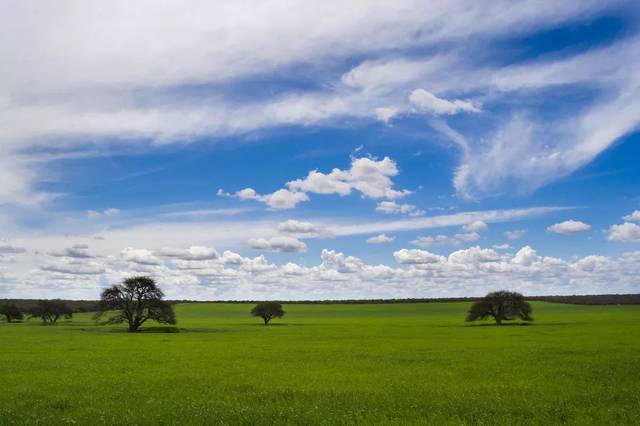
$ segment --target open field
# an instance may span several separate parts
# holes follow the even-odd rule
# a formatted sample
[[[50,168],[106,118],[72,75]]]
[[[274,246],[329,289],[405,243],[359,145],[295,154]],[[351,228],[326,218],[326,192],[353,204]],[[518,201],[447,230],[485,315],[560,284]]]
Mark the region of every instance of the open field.
[[[124,326],[95,326],[89,314],[77,314],[72,321],[44,327],[37,321],[0,325],[0,424],[159,424],[283,424],[575,424],[640,424],[640,306],[581,306],[533,302],[535,323],[525,326],[470,325],[462,322],[469,303],[350,305],[284,305],[288,315],[267,327],[248,315],[250,304],[185,304],[177,306],[178,332],[168,333],[169,328],[148,326],[143,333],[126,333]]]

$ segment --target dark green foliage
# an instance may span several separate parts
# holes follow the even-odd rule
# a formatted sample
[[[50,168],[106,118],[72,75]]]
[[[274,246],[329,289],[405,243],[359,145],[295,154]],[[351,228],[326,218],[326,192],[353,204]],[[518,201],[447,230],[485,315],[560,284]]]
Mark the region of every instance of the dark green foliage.
[[[251,311],[251,315],[255,317],[260,317],[264,320],[264,325],[268,325],[272,318],[279,318],[283,317],[285,313],[280,303],[271,301],[264,302],[260,302],[255,305]]]
[[[474,321],[478,319],[485,319],[493,317],[497,325],[501,325],[503,320],[511,320],[519,318],[525,321],[532,321],[531,314],[532,310],[530,304],[524,300],[523,295],[516,292],[502,291],[498,291],[487,294],[484,298],[473,303],[466,317],[466,321]]]
[[[44,324],[49,324],[54,325],[61,316],[67,319],[71,319],[73,315],[73,310],[65,303],[59,300],[42,300],[33,308],[29,310],[30,318],[38,317],[41,318]]]
[[[0,307],[0,315],[5,316],[7,322],[19,321],[23,319],[23,314],[21,310],[14,304],[5,304]]]
[[[136,276],[124,280],[121,284],[113,286],[103,291],[98,307],[98,311],[94,318],[97,320],[109,311],[118,311],[115,315],[110,317],[104,324],[128,323],[130,332],[136,332],[148,320],[153,320],[160,323],[177,324],[172,304],[163,300],[164,295],[152,278],[144,276]]]

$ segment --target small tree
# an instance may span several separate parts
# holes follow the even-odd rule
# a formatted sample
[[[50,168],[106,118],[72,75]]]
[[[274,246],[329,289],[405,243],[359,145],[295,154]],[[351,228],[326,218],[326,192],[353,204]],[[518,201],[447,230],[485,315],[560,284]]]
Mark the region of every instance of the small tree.
[[[0,315],[5,316],[7,322],[19,321],[23,319],[23,314],[19,307],[14,304],[7,304],[0,306]]]
[[[148,320],[154,320],[161,323],[172,324],[177,324],[173,307],[170,303],[163,300],[164,295],[152,278],[144,276],[136,276],[125,280],[120,284],[104,290],[98,305],[98,311],[94,318],[97,320],[110,310],[118,312],[103,323],[107,324],[128,323],[130,332],[136,332]]]
[[[39,302],[36,306],[29,311],[31,318],[37,317],[41,318],[44,324],[49,324],[54,325],[61,316],[69,320],[73,315],[73,310],[65,303],[59,300],[44,300]]]
[[[532,309],[529,303],[525,301],[523,295],[516,292],[502,291],[498,291],[487,294],[484,298],[473,303],[466,317],[466,321],[474,321],[478,319],[484,320],[489,317],[493,317],[497,325],[501,325],[503,320],[512,320],[518,317],[525,321],[532,321],[531,313]]]
[[[251,311],[251,315],[255,317],[260,317],[264,320],[264,325],[268,325],[268,324],[272,318],[279,318],[283,317],[285,313],[280,303],[271,301],[257,303]]]

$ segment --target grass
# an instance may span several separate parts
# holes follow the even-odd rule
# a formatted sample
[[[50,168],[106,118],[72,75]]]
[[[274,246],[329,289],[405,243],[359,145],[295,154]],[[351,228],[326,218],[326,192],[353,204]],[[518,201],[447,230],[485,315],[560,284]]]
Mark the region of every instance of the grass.
[[[463,322],[468,303],[349,305],[285,305],[286,316],[267,327],[248,315],[250,305],[230,304],[186,304],[177,306],[178,328],[146,326],[146,332],[126,334],[124,326],[95,326],[88,313],[54,326],[43,326],[35,320],[0,326],[0,425],[9,424],[378,424],[390,425],[433,424],[443,425],[640,424],[640,306],[580,306],[534,302],[535,323],[525,326],[470,325]]]

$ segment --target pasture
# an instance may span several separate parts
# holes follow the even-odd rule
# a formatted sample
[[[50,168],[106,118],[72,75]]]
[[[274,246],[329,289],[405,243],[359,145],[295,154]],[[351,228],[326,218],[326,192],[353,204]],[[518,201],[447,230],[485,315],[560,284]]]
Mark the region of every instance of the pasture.
[[[491,322],[464,323],[464,317],[470,303],[433,303],[350,305],[285,305],[286,316],[265,327],[260,320],[249,316],[250,304],[184,304],[176,306],[177,327],[157,327],[148,323],[141,333],[126,333],[126,326],[95,326],[90,314],[79,314],[54,326],[43,326],[35,319],[16,324],[0,323],[0,424],[385,424],[491,425],[558,424],[640,424],[640,306],[585,306],[532,302],[535,321],[529,325],[493,326]]]

